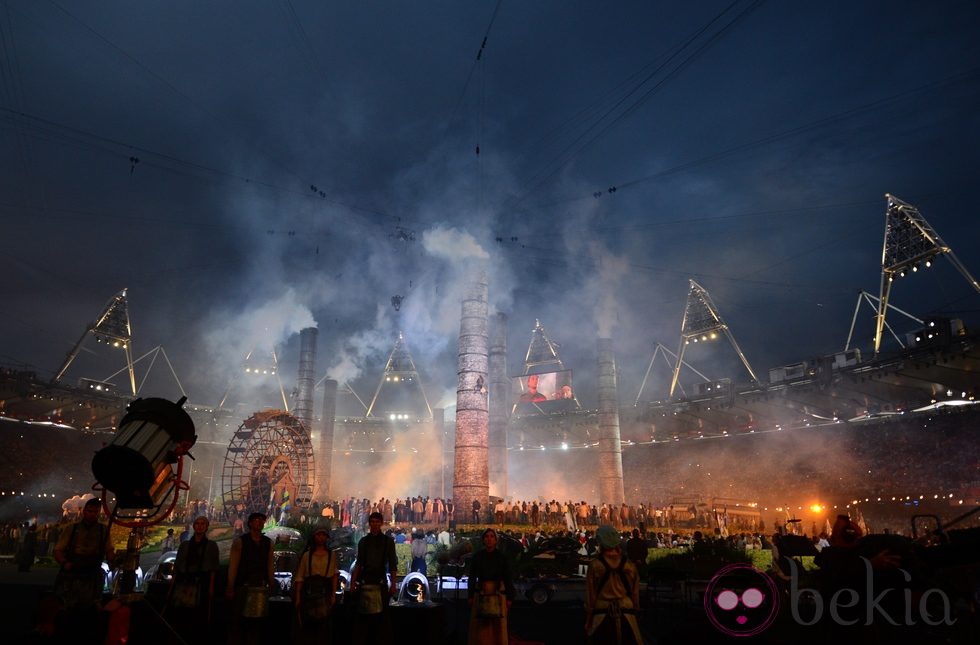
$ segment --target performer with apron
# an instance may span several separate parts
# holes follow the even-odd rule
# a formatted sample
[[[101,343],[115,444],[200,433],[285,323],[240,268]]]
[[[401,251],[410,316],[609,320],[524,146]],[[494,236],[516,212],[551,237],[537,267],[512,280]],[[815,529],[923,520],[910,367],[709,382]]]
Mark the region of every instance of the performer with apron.
[[[273,575],[273,542],[262,533],[266,518],[265,513],[253,512],[248,517],[248,533],[233,541],[230,554],[226,595],[229,600],[233,600],[233,614],[229,621],[229,643],[261,643],[267,627],[268,601]]]
[[[104,624],[98,619],[105,580],[105,573],[102,567],[103,559],[111,563],[115,558],[107,526],[98,521],[101,509],[101,500],[93,498],[86,502],[82,511],[82,519],[61,532],[54,550],[54,559],[62,566],[55,580],[55,592],[65,611],[64,619],[59,621],[60,627],[56,639],[70,634],[76,643],[100,642],[104,636]]]
[[[171,623],[187,643],[200,643],[211,642],[209,633],[216,572],[219,566],[219,552],[217,544],[206,537],[210,521],[203,515],[195,519],[193,523],[194,534],[190,539],[180,544],[174,566],[174,574],[167,608]]]
[[[369,516],[369,532],[358,543],[356,564],[352,572],[350,589],[354,597],[356,614],[353,631],[353,641],[356,645],[370,643],[383,645],[393,643],[389,604],[390,597],[396,594],[397,557],[393,538],[381,532],[383,517],[381,513],[375,512]]]
[[[639,576],[636,566],[627,559],[621,548],[621,536],[610,524],[598,527],[596,535],[599,546],[599,555],[590,563],[586,579],[586,618],[585,629],[590,643],[603,644],[638,644],[643,643],[636,617],[636,611],[639,606]]]
[[[504,554],[497,549],[497,535],[494,529],[488,527],[484,532],[482,538],[484,549],[475,553],[472,559],[468,576],[469,594],[469,603],[471,607],[468,642],[472,645],[507,645],[508,639],[507,615],[514,597],[513,575],[510,563]]]
[[[300,631],[299,641],[303,643],[329,645],[332,639],[332,629],[331,618],[334,607],[339,576],[336,558],[327,545],[329,537],[329,531],[325,525],[318,525],[314,530],[310,543],[305,551],[301,554],[292,584]]]

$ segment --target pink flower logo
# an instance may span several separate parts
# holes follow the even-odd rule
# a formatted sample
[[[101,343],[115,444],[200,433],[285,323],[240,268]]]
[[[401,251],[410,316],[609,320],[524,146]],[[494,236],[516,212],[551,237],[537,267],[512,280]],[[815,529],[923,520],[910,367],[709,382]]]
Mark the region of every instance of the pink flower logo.
[[[712,624],[720,631],[730,636],[741,637],[753,636],[767,629],[774,621],[778,613],[779,605],[779,592],[773,580],[766,574],[747,564],[733,564],[725,567],[718,571],[708,584],[704,596],[704,604],[707,615]]]

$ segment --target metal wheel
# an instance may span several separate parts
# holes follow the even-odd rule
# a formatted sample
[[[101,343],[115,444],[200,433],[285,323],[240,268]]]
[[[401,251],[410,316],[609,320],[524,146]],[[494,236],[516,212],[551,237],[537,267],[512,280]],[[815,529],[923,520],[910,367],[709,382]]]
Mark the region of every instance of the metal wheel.
[[[551,594],[549,589],[542,585],[536,585],[527,592],[527,597],[534,605],[541,606],[546,604],[550,600]]]
[[[288,505],[293,508],[306,509],[311,504],[315,469],[312,445],[309,434],[301,422],[287,412],[280,410],[267,410],[257,413],[242,423],[234,435],[227,450],[222,471],[222,501],[227,512],[264,512],[276,518],[283,505]]]

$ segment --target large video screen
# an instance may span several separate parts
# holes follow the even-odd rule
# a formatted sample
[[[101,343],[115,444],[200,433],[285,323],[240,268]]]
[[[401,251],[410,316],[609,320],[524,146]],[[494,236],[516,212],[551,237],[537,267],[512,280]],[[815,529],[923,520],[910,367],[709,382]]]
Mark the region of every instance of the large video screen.
[[[522,414],[538,412],[548,413],[577,407],[572,381],[572,370],[550,372],[514,377],[514,402],[518,413]]]

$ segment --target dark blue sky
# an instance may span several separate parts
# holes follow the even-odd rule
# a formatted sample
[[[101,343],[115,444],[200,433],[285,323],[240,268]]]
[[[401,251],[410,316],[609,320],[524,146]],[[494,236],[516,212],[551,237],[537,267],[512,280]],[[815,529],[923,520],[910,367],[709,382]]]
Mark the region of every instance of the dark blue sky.
[[[298,329],[315,321],[320,327],[320,368],[370,391],[398,328],[404,328],[435,402],[452,405],[460,287],[472,268],[490,271],[492,303],[510,314],[510,370],[517,373],[535,317],[540,318],[576,373],[580,392],[591,390],[596,333],[613,334],[619,354],[622,400],[632,400],[655,342],[676,347],[689,276],[708,289],[757,371],[842,348],[859,288],[877,293],[886,191],[915,204],[974,273],[980,273],[980,238],[973,192],[980,160],[980,9],[975,2],[735,2],[663,3],[515,2],[325,3],[308,1],[191,3],[9,1],[1,8],[3,68],[0,121],[0,217],[3,223],[0,363],[24,362],[50,373],[111,294],[128,286],[136,355],[163,344],[194,401],[216,401],[248,349],[281,344],[288,378],[293,379]],[[942,310],[975,322],[978,298],[945,262],[895,288],[894,303],[920,316]],[[720,344],[688,358],[710,377],[739,376],[732,351]],[[85,352],[68,379],[111,374],[120,358]],[[866,310],[858,321],[861,344],[869,343],[873,320]],[[395,293],[406,297],[400,313],[389,304]],[[492,19],[483,55],[474,60]]]

